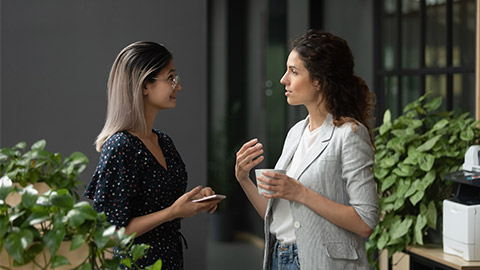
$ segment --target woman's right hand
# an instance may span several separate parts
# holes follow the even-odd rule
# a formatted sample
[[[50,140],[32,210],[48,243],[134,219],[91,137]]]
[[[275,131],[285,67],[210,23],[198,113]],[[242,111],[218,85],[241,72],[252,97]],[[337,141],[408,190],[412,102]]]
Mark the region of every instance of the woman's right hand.
[[[202,190],[202,186],[198,186],[193,189],[180,197],[173,203],[171,207],[175,218],[183,218],[190,217],[202,212],[206,212],[216,206],[220,200],[216,200],[201,202],[192,202],[199,194]]]
[[[259,140],[255,138],[245,143],[236,154],[235,175],[239,182],[249,180],[249,174],[250,170],[261,162],[262,162],[264,158],[261,154],[263,153],[262,144],[257,141]]]

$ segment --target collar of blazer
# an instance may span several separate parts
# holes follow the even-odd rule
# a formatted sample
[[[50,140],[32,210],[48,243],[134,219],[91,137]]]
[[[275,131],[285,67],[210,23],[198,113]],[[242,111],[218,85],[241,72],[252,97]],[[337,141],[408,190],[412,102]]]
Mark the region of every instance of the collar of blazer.
[[[335,127],[333,123],[333,116],[329,113],[320,128],[320,133],[312,147],[308,152],[306,157],[299,170],[298,169],[296,175],[292,175],[291,177],[298,180],[303,173],[311,164],[315,160],[321,155],[329,143],[333,135]],[[285,143],[285,150],[278,162],[276,168],[281,169],[286,169],[287,166],[291,161],[298,147],[300,141],[305,130],[309,123],[309,115],[302,121],[304,122],[293,127]]]

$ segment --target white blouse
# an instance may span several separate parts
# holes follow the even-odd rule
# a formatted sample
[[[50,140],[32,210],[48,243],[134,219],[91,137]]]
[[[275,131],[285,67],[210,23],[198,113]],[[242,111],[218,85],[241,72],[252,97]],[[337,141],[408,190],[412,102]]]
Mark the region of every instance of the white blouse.
[[[283,244],[293,244],[296,240],[294,230],[293,221],[289,201],[284,199],[274,199],[272,206],[272,221],[270,225],[270,232],[275,235],[277,240]],[[309,130],[309,125],[307,125],[304,131],[295,154],[286,169],[286,174],[289,176],[295,175],[301,166],[301,165],[319,134],[322,128],[320,127],[312,131]]]

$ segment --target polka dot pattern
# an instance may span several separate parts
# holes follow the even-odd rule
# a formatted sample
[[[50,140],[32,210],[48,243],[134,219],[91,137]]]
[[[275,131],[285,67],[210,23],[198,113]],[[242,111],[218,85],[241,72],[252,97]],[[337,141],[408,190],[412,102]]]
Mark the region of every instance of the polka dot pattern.
[[[93,207],[99,212],[105,212],[107,220],[118,227],[125,227],[132,218],[149,214],[166,208],[173,204],[175,200],[185,193],[187,182],[187,174],[185,166],[170,137],[161,131],[153,130],[158,136],[160,146],[164,154],[167,166],[165,169],[155,158],[139,138],[125,131],[119,132],[111,136],[103,145],[98,165],[84,195],[85,197],[93,200]],[[183,256],[180,232],[180,220],[176,219],[162,224],[148,232],[134,239],[134,243],[144,243],[151,246],[147,254],[137,261],[139,267],[143,268],[162,258],[162,269],[183,269]]]

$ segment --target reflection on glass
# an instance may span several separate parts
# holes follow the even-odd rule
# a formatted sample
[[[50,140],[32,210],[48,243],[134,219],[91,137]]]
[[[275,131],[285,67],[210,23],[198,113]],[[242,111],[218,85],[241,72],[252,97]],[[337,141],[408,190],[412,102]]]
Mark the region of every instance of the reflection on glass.
[[[386,0],[384,3],[384,9],[382,21],[383,45],[383,65],[386,70],[392,70],[395,66],[395,50],[397,45],[395,31],[395,23],[396,19],[395,12],[395,0]]]
[[[475,0],[459,0],[453,2],[453,66],[459,66],[474,65],[475,53],[475,44],[476,4]]]
[[[469,111],[473,115],[475,115],[475,97],[475,80],[475,74],[457,74],[453,76],[453,110],[459,110],[463,112]]]
[[[445,0],[431,0],[427,1],[426,20],[426,38],[425,57],[425,61],[426,67],[446,67],[446,11]]]
[[[419,98],[420,94],[419,95],[420,91],[419,87],[420,85],[420,80],[419,76],[410,76],[406,77],[402,77],[402,103],[405,105],[410,103],[414,101]]]
[[[420,68],[420,27],[418,27],[420,24],[420,2],[417,0],[403,0],[402,3],[402,68]]]
[[[396,118],[399,114],[399,109],[397,104],[398,96],[398,79],[395,75],[391,77],[385,77],[384,81],[385,89],[385,108],[390,110],[392,114],[392,116]]]
[[[446,75],[427,75],[425,78],[425,92],[429,92],[431,93],[430,98],[438,97],[439,96],[443,97],[443,101],[442,105],[439,109],[444,111],[446,108]]]

